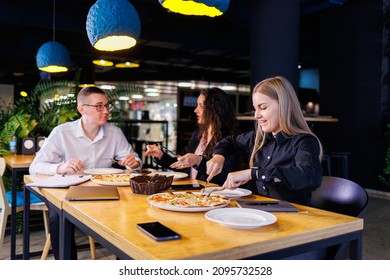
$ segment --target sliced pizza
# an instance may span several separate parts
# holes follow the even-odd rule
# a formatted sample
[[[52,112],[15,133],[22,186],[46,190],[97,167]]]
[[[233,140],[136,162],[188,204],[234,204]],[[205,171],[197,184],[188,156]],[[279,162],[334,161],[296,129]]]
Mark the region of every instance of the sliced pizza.
[[[106,174],[104,175],[97,175],[92,177],[92,181],[98,181],[110,183],[129,183],[129,180],[134,177],[138,175],[134,174]]]
[[[149,202],[163,206],[170,206],[187,208],[202,207],[212,207],[221,205],[225,205],[229,203],[229,199],[218,195],[213,195],[209,196],[198,193],[188,192],[167,192],[165,193],[161,193],[153,195],[148,198]]]

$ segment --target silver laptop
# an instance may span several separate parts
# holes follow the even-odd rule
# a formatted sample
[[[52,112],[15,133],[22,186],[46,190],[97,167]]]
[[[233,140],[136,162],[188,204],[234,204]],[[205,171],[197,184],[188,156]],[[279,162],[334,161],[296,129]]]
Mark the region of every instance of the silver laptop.
[[[119,193],[117,187],[111,186],[70,186],[65,197],[65,200],[73,201],[98,200],[119,200],[120,198]]]

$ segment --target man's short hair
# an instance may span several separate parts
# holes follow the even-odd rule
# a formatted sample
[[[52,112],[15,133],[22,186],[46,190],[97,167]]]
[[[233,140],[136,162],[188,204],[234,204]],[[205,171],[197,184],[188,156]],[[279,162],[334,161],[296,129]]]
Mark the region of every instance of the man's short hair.
[[[106,93],[101,89],[97,87],[91,86],[93,87],[85,87],[80,90],[77,96],[77,101],[78,105],[80,105],[84,103],[85,99],[85,97],[89,96],[91,94],[101,94],[106,95]]]

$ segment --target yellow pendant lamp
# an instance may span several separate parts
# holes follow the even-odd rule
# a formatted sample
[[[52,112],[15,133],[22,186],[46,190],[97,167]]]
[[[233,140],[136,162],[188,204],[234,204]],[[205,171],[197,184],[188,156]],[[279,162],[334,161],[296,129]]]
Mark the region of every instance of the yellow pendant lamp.
[[[211,17],[220,16],[225,13],[228,8],[230,0],[159,0],[160,4],[165,8],[172,12],[178,13],[186,15],[207,16]]]
[[[102,51],[116,51],[130,48],[136,45],[138,39],[140,34],[140,19],[138,14],[133,5],[128,2],[128,0],[98,0],[90,9],[87,16],[86,29],[89,40],[93,47]]]

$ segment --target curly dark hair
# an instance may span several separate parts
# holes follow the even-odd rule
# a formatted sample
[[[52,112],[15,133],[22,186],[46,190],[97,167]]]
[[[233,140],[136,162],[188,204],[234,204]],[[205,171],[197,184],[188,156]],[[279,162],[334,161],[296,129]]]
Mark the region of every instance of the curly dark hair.
[[[215,146],[218,141],[227,136],[234,134],[238,132],[238,122],[236,118],[233,104],[230,98],[226,92],[216,87],[214,87],[201,92],[206,97],[204,102],[203,123],[199,125],[199,138],[202,142],[202,136],[207,141],[207,136],[208,128],[212,127],[212,137],[210,140],[209,144],[204,152],[204,156],[210,157]]]

